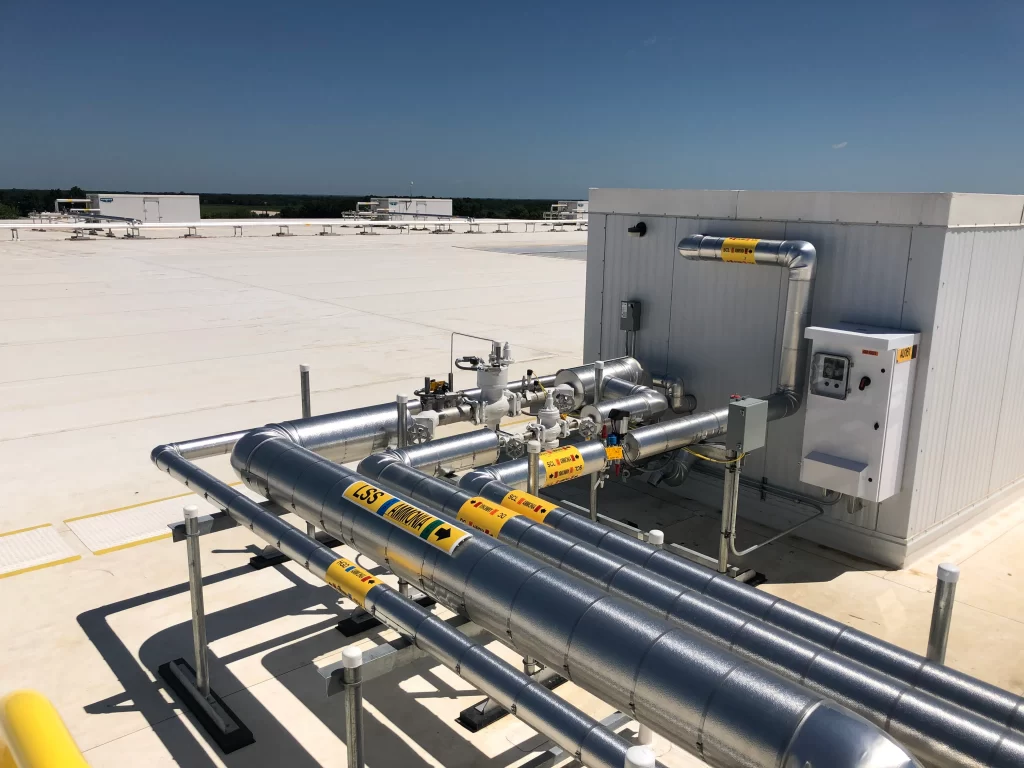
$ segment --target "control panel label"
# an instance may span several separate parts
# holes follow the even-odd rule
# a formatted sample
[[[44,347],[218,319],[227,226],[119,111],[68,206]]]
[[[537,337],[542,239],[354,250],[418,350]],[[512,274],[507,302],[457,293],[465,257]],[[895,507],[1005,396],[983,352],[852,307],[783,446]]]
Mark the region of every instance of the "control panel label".
[[[502,498],[502,506],[522,514],[537,522],[543,523],[548,513],[557,508],[555,504],[544,500],[538,497],[520,490],[512,490]]]
[[[473,535],[455,527],[420,508],[399,499],[383,490],[364,481],[355,481],[344,491],[343,496],[347,499],[407,530],[442,550],[450,554],[465,540],[469,539]]]
[[[584,471],[584,461],[577,448],[573,446],[566,446],[558,449],[542,453],[541,458],[546,470],[547,486],[571,480],[582,475]]]
[[[917,347],[914,345],[912,346],[902,347],[897,350],[896,357],[896,362],[901,363],[908,362],[916,358]]]
[[[462,505],[457,515],[458,520],[473,528],[493,537],[497,537],[505,523],[512,518],[520,515],[520,513],[504,507],[495,505],[480,497],[473,497]]]
[[[340,558],[329,566],[326,574],[325,581],[342,594],[351,599],[360,606],[364,606],[366,596],[371,589],[381,583],[378,579],[352,562],[344,558]]]
[[[722,261],[753,264],[755,261],[755,248],[760,239],[752,238],[725,238],[721,248]]]

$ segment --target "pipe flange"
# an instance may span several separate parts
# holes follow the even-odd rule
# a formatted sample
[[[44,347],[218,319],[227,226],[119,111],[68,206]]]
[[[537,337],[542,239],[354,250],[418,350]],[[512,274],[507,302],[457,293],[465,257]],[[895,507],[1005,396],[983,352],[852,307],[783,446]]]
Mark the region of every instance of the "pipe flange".
[[[601,429],[601,425],[589,418],[581,418],[579,424],[579,434],[587,440],[594,440],[600,433]]]

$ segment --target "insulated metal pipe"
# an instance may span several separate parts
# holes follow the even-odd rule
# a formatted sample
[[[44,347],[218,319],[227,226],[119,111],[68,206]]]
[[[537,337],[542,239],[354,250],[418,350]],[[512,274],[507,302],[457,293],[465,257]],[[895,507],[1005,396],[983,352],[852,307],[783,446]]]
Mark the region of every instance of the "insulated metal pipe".
[[[599,425],[609,422],[611,410],[619,410],[629,413],[631,419],[643,419],[663,412],[670,406],[665,395],[652,388],[640,387],[635,393],[615,399],[605,399],[596,405],[591,404],[583,407],[580,412],[580,418],[589,418]]]
[[[575,478],[594,474],[603,470],[607,464],[605,446],[601,441],[590,441],[567,445],[540,454],[541,468],[538,479],[538,487],[546,487]],[[477,470],[510,486],[522,489],[527,488],[529,469],[529,456],[506,462]],[[578,459],[569,464],[570,473],[556,476],[557,460],[572,455],[573,450]]]
[[[1000,726],[888,678],[881,673],[761,622],[666,579],[545,525],[547,518],[567,513],[553,503],[480,477],[470,481],[473,490],[458,488],[401,464],[384,453],[365,458],[358,471],[385,486],[431,506],[447,521],[464,523],[682,628],[713,641],[824,696],[841,702],[905,743],[923,760],[937,766],[1013,765],[1005,756],[1024,756],[1024,739]],[[1004,752],[992,758],[997,743]],[[496,512],[487,502],[501,505]]]
[[[777,386],[777,390],[794,392],[801,397],[805,386],[806,366],[806,345],[803,334],[808,326],[817,259],[814,246],[810,242],[790,240],[779,241],[750,238],[733,238],[713,237],[696,234],[682,239],[678,245],[678,254],[687,259],[778,266],[788,270],[787,299]]]
[[[150,455],[154,463],[245,527],[401,634],[514,714],[518,718],[592,768],[618,768],[623,765],[629,744],[585,713],[571,705],[413,601],[409,600],[352,563],[264,509],[240,492],[201,469],[167,446],[158,446]],[[360,531],[383,527],[385,536],[400,530],[370,514],[370,522],[380,524],[360,527]],[[412,537],[413,541],[431,547],[422,539]],[[332,526],[332,531],[340,533],[340,526]]]
[[[596,375],[594,364],[592,363],[560,370],[556,373],[554,381],[555,386],[566,384],[573,388],[574,394],[574,400],[573,411],[594,400]],[[643,369],[639,362],[633,358],[627,356],[604,361],[603,375],[607,392],[607,380],[612,377],[639,384],[643,376]]]
[[[743,662],[726,650],[490,538],[445,526],[445,541],[436,541],[437,526],[424,538],[423,533],[437,518],[398,495],[389,494],[350,470],[327,461],[263,429],[242,439],[232,453],[232,463],[246,484],[309,519],[407,579],[493,633],[506,637],[519,651],[563,672],[567,677],[713,765],[758,768],[813,765],[905,768],[918,765],[902,748],[874,726],[829,701],[756,665]]]
[[[624,452],[629,461],[637,461],[726,434],[728,419],[728,405],[713,410],[697,413],[666,421],[639,427],[630,431],[623,439]],[[762,398],[768,402],[768,420],[773,421],[791,415],[798,410],[801,400],[798,394],[787,390],[773,393]]]
[[[398,405],[393,402],[303,419],[268,425],[286,433],[290,439],[308,449],[340,463],[357,460],[388,446],[398,433]],[[411,417],[421,411],[421,405],[417,399],[407,403],[406,431],[415,424]]]
[[[419,468],[434,467],[442,467],[447,471],[457,471],[493,463],[498,460],[500,448],[500,437],[496,431],[484,428],[469,432],[442,438],[403,449],[388,451],[407,465]]]
[[[920,693],[933,696],[1018,734],[1024,734],[1024,698],[967,675],[937,664],[909,651],[723,575],[703,566],[559,507],[553,502],[545,502],[548,510],[543,523],[582,541],[720,603],[743,619],[757,619],[768,625],[767,631],[782,630],[822,651],[831,651],[844,659],[856,662]],[[494,471],[503,464],[466,474],[460,481],[460,487],[493,500],[500,500],[501,486],[495,483]]]

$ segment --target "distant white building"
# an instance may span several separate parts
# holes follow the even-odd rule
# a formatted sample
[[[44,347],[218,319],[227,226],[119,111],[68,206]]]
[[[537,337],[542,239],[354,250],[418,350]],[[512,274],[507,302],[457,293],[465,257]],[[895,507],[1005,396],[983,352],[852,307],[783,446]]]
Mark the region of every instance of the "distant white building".
[[[105,193],[90,193],[88,207],[93,213],[148,222],[176,223],[181,222],[195,222],[200,220],[199,196],[195,195],[148,195]]]
[[[552,205],[550,211],[544,213],[544,219],[586,219],[588,214],[589,202],[585,200],[581,201],[559,201]]]
[[[453,216],[453,203],[452,199],[422,198],[374,197],[369,201],[357,203],[356,215],[365,217],[386,219],[391,218],[414,218],[419,216],[425,219],[449,217]]]

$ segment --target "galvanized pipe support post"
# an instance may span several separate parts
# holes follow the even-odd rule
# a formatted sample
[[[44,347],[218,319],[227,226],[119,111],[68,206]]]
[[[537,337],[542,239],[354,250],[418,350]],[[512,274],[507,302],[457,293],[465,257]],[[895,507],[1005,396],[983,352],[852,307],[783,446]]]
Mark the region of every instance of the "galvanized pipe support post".
[[[305,364],[300,364],[299,368],[300,376],[300,387],[301,409],[302,418],[307,419],[311,418],[310,367]],[[306,522],[306,529],[307,535],[314,536],[316,529],[314,523]]]
[[[656,764],[655,756],[653,751],[649,746],[641,744],[642,745],[630,747],[626,754],[624,768],[655,768]]]
[[[347,768],[364,768],[363,714],[362,695],[362,671],[363,657],[362,650],[356,646],[349,646],[343,649],[343,680],[345,691],[345,717],[347,756]]]
[[[189,585],[192,617],[192,629],[195,663],[196,686],[204,697],[209,698],[210,689],[207,642],[200,553],[198,516],[199,512],[197,505],[184,506]]]
[[[598,509],[597,502],[598,490],[601,483],[602,473],[599,472],[591,475],[590,480],[590,491],[589,504],[590,518],[593,522],[597,522],[598,518]],[[601,402],[604,386],[604,361],[598,360],[594,362],[594,390],[593,405],[596,406]]]
[[[529,440],[527,443],[528,467],[528,483],[527,487],[528,493],[536,496],[539,492],[540,461],[541,443],[536,440]]]
[[[956,587],[961,572],[957,565],[949,563],[943,563],[938,566],[936,587],[926,656],[931,661],[938,664],[944,664],[946,655],[949,631],[951,623]]]
[[[740,485],[740,461],[735,451],[726,451],[726,458],[727,462],[723,486],[723,501],[717,569],[718,573],[725,574],[728,570],[728,563],[733,522],[736,518]]]

